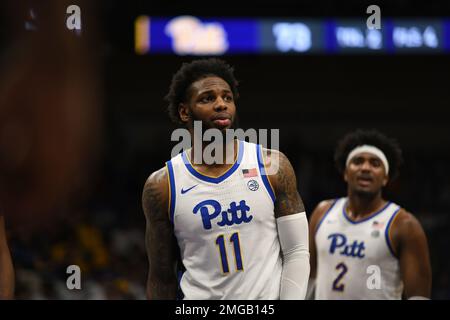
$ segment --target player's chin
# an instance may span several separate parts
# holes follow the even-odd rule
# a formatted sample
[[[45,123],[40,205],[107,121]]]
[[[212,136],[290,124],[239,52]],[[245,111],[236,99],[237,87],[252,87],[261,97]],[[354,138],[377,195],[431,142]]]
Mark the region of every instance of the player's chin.
[[[365,187],[357,186],[354,188],[354,192],[358,195],[365,198],[368,197],[370,198],[374,196],[378,193],[378,190],[374,190],[374,188],[369,187]]]

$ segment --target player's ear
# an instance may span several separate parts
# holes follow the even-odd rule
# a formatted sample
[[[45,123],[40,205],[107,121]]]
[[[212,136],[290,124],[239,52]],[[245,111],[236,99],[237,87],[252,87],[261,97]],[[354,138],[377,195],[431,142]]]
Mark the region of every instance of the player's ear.
[[[383,187],[385,187],[389,181],[389,176],[387,175],[385,175],[384,179],[383,177],[383,181],[382,184],[383,182]]]
[[[347,168],[345,168],[343,173],[344,181],[347,182],[348,182]]]
[[[184,123],[185,123],[189,122],[190,116],[190,111],[187,104],[183,103],[180,103],[178,109],[180,120]]]

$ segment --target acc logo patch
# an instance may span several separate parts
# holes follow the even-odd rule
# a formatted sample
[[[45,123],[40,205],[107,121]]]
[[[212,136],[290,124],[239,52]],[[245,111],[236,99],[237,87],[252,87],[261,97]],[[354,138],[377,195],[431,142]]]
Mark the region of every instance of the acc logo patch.
[[[247,185],[249,189],[249,190],[254,191],[258,190],[259,189],[259,185],[257,181],[255,180],[251,180],[249,181],[248,181]]]

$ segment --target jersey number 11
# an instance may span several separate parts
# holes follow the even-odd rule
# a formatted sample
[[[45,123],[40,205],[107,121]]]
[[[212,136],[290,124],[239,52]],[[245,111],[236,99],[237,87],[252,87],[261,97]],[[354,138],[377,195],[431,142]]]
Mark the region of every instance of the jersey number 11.
[[[241,272],[243,269],[242,259],[240,245],[239,234],[240,233],[236,232],[231,235],[229,239],[230,243],[232,243],[235,260],[236,270]],[[229,267],[226,247],[225,242],[225,237],[223,234],[216,237],[216,245],[218,246],[222,268],[223,273],[229,273]]]

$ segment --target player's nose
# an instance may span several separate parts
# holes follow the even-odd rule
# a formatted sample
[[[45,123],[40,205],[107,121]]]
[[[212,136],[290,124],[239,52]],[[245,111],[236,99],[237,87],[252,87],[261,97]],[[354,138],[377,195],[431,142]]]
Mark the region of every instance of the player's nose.
[[[369,171],[373,168],[372,167],[369,162],[370,161],[363,161],[361,165],[361,170],[365,171]]]
[[[215,111],[222,111],[227,109],[227,105],[222,97],[218,97],[214,106]]]

